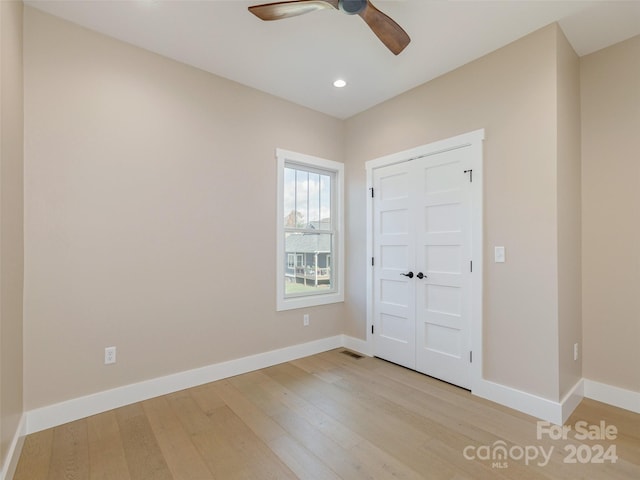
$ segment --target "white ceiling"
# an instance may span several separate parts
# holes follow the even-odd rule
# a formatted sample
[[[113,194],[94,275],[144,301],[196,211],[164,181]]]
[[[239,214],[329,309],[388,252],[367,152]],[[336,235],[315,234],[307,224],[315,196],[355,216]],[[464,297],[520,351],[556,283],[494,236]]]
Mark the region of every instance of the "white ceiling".
[[[387,50],[357,15],[349,16],[335,10],[325,10],[283,20],[263,22],[247,11],[247,6],[265,2],[236,0],[25,0],[26,4],[113,37],[338,118],[347,118],[486,54],[557,20],[579,56],[583,56],[640,33],[640,1],[551,1],[547,0],[515,1],[372,0],[374,4],[403,27],[413,40],[397,58]],[[344,89],[336,89],[331,83],[340,76],[349,83]]]

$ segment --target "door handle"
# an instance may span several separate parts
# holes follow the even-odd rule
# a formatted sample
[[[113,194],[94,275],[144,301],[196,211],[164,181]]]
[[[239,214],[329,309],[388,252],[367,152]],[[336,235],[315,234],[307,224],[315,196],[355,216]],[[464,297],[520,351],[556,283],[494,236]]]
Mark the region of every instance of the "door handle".
[[[426,278],[428,277],[421,272],[420,272],[415,276],[420,279]]]
[[[402,273],[400,274],[409,278],[413,278],[414,275],[412,271],[411,271],[407,273]]]

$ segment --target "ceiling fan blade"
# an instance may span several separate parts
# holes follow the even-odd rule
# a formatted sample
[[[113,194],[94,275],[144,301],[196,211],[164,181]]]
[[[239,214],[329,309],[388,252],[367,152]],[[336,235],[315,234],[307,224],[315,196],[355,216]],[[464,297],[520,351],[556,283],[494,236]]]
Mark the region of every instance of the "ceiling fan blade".
[[[403,51],[405,47],[409,44],[411,40],[408,34],[393,20],[374,6],[367,0],[367,4],[363,10],[358,13],[369,26],[376,35],[385,45],[392,52],[397,55]]]
[[[248,7],[249,11],[264,21],[276,20],[296,16],[319,10],[332,8],[337,9],[339,0],[298,0],[296,1],[286,1],[252,6]]]

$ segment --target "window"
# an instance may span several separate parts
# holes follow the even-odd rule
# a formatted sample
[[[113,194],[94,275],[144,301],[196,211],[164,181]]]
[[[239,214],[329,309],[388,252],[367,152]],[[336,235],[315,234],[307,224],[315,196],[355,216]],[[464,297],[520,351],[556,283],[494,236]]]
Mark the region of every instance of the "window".
[[[342,210],[343,188],[343,164],[288,151],[277,149],[278,180],[277,299],[277,310],[294,309],[343,301],[343,215]]]

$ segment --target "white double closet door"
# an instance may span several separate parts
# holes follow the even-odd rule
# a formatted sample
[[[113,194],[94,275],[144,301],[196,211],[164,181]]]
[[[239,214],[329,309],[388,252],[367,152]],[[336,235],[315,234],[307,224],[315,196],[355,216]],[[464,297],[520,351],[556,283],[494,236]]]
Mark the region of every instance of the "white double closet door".
[[[461,147],[373,170],[373,264],[373,323],[374,355],[465,388],[470,388],[471,378],[470,354],[471,350],[470,320],[472,267],[471,250],[471,147]]]

